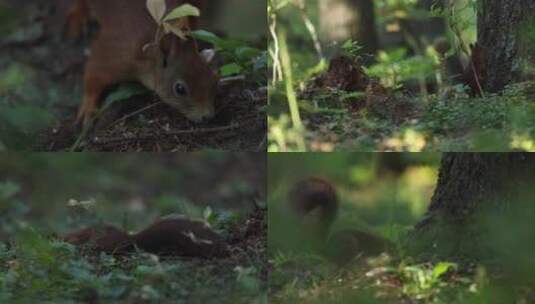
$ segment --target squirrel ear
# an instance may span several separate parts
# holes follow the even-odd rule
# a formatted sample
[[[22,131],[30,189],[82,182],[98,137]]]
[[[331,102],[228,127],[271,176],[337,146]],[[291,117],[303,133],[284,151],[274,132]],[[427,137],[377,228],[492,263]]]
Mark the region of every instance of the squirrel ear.
[[[142,51],[143,53],[149,57],[154,59],[155,60],[162,60],[162,65],[164,68],[167,66],[167,62],[168,52],[163,48],[157,44],[153,43],[148,43],[143,46]]]
[[[205,49],[200,52],[201,57],[205,60],[206,63],[211,63],[214,58],[216,54],[216,53],[215,49]]]
[[[173,56],[179,52],[182,44],[180,39],[173,34],[165,34],[159,42],[148,43],[144,45],[142,49],[143,53],[157,61],[161,60],[163,68],[167,66],[168,59]]]

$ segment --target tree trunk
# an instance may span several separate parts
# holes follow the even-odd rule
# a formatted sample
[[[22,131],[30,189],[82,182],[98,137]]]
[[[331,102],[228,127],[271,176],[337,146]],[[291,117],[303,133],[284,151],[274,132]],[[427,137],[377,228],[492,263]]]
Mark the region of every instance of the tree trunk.
[[[481,0],[478,12],[478,44],[486,53],[482,56],[483,66],[482,85],[484,89],[490,92],[500,92],[508,83],[515,82],[521,79],[523,70],[526,66],[527,50],[535,46],[529,45],[527,40],[531,39],[527,30],[535,26],[535,1],[529,0]]]
[[[528,177],[534,178],[535,168],[535,156],[530,153],[448,153],[443,156],[438,182],[428,210],[427,218],[421,225],[437,217],[450,222],[466,221],[469,215],[473,214],[483,207],[498,208],[506,208],[505,204],[515,201],[515,197],[521,185],[534,182]]]
[[[363,54],[371,55],[375,55],[378,47],[378,40],[375,25],[375,15],[373,1],[371,0],[319,0],[320,32],[320,36],[323,43],[327,45],[334,43],[343,43],[350,39],[358,42],[363,48]],[[364,61],[369,61],[370,56],[363,56]]]
[[[500,252],[511,254],[527,246],[535,235],[534,223],[535,215],[535,206],[533,202],[533,185],[535,178],[535,154],[531,153],[448,153],[443,156],[437,185],[426,216],[415,228],[413,249],[439,256],[494,255]]]

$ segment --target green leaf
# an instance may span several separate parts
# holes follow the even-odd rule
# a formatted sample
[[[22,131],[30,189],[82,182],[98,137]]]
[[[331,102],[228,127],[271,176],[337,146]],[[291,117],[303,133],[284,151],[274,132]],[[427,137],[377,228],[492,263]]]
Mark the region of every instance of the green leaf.
[[[241,66],[235,63],[231,63],[223,66],[220,68],[220,73],[223,77],[232,75],[237,74],[239,74],[242,70]]]
[[[259,50],[255,48],[244,46],[245,47],[240,47],[235,50],[235,53],[239,60],[249,60],[256,57],[260,54],[260,50]]]
[[[203,212],[203,217],[206,222],[207,222],[211,225],[215,225],[217,220],[218,220],[218,214],[215,213],[210,206],[209,206],[205,208]]]
[[[212,44],[216,47],[219,47],[220,44],[222,39],[218,37],[218,36],[211,32],[203,30],[196,30],[191,33],[192,37],[198,40],[204,41]]]
[[[164,17],[163,21],[168,21],[188,16],[200,16],[200,12],[198,8],[189,4],[184,4],[174,9],[168,14]]]
[[[433,269],[433,275],[432,273],[433,279],[437,279],[442,275],[449,271],[450,269],[455,268],[456,265],[452,263],[445,262],[441,262],[437,264],[436,264],[434,268]]]

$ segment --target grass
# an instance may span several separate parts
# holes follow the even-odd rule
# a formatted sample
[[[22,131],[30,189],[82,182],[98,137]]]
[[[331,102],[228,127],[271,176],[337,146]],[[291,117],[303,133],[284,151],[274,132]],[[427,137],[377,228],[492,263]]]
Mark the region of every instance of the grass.
[[[320,258],[312,259],[307,256],[293,256],[273,271],[271,279],[281,285],[272,287],[271,294],[272,303],[436,303],[444,304],[449,303],[455,304],[468,303],[496,303],[519,302],[529,303],[532,298],[532,291],[523,287],[510,288],[500,280],[500,275],[491,275],[485,267],[476,265],[462,266],[456,263],[445,261],[418,263],[408,259],[394,260],[383,257],[378,259],[366,261],[357,261],[342,268],[338,268]],[[288,267],[290,263],[294,264],[291,272]]]

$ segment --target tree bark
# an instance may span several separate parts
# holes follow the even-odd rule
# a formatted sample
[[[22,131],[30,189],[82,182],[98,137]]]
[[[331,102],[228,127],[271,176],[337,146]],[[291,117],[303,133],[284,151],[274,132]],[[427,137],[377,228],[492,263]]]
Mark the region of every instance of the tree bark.
[[[535,27],[535,1],[529,0],[481,0],[478,12],[478,44],[486,52],[482,58],[483,62],[483,70],[487,72],[483,74],[482,85],[485,90],[491,92],[500,92],[508,83],[520,81],[527,57],[526,48],[534,46],[528,46],[523,38],[529,28]]]
[[[350,39],[358,42],[363,48],[363,54],[372,55],[376,53],[378,46],[378,40],[375,25],[375,18],[374,5],[372,0],[322,0],[318,2],[319,6],[320,26],[320,38],[324,44],[343,43]],[[369,61],[369,56],[363,56],[364,61]]]
[[[448,153],[443,156],[438,182],[428,210],[427,222],[434,217],[439,217],[452,222],[467,220],[467,217],[483,207],[499,208],[515,200],[518,188],[527,183],[532,183],[533,173],[535,169],[535,156],[530,153]]]
[[[448,153],[443,156],[437,185],[426,216],[415,228],[415,241],[419,241],[416,250],[444,256],[489,253],[508,248],[502,244],[514,241],[523,242],[534,237],[535,206],[533,204],[533,186],[535,179],[535,154],[531,153]]]

